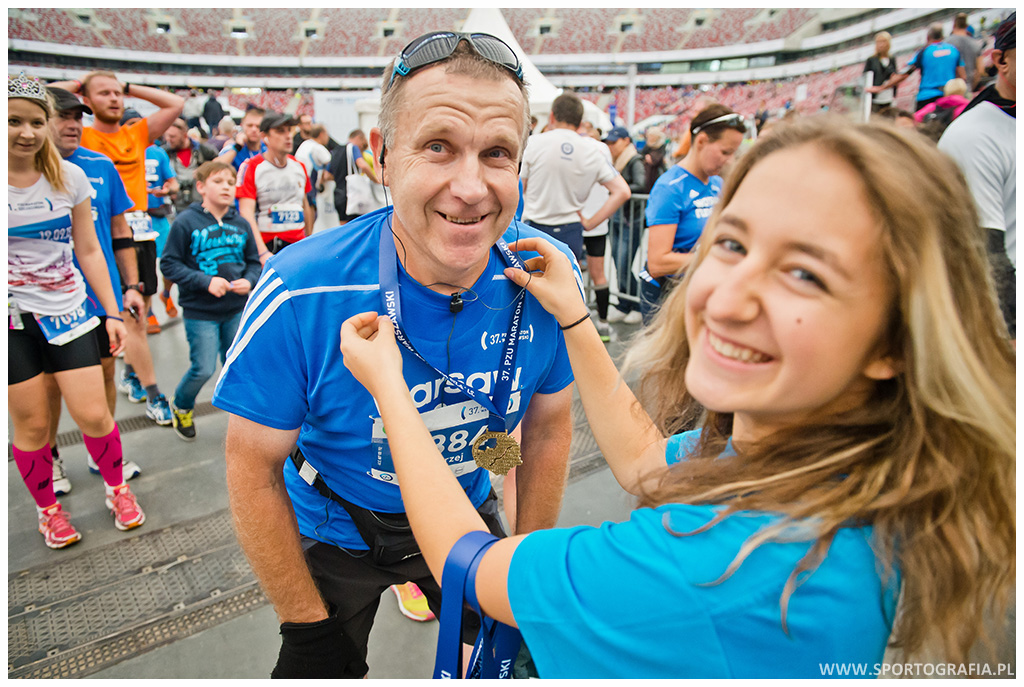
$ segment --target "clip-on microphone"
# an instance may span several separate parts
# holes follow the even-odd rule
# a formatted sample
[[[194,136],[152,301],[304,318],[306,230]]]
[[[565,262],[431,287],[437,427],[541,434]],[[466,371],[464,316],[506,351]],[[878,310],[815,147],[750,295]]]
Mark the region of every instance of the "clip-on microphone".
[[[463,301],[459,292],[454,292],[451,296],[449,307],[451,313],[456,314],[462,311],[463,307]]]

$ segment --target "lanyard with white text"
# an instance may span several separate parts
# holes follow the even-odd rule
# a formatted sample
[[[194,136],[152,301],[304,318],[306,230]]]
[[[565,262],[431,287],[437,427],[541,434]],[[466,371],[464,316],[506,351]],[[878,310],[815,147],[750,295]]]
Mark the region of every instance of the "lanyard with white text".
[[[457,388],[489,411],[488,429],[497,432],[509,431],[504,418],[511,393],[525,297],[517,297],[507,334],[492,398],[474,389],[460,380],[449,376],[428,362],[415,348],[403,329],[398,277],[398,258],[390,232],[382,226],[379,249],[379,277],[384,310],[394,324],[396,339],[414,355],[445,379],[452,387]],[[519,269],[526,268],[501,237],[495,243],[508,264]]]

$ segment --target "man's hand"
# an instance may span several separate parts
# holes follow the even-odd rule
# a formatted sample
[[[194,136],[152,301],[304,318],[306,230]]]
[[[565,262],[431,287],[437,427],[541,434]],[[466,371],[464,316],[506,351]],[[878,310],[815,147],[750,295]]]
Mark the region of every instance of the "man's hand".
[[[219,298],[226,294],[231,289],[231,283],[219,276],[213,276],[208,287],[208,292]]]
[[[358,381],[375,397],[390,383],[405,385],[402,375],[402,357],[395,340],[394,327],[388,316],[379,316],[374,312],[366,312],[354,316],[346,320],[341,327],[341,349],[344,364]]]
[[[140,313],[146,311],[144,299],[141,293],[134,289],[128,289],[123,295],[123,307],[125,312],[130,312],[134,308],[135,312]]]
[[[229,290],[233,293],[240,295],[246,295],[251,291],[252,285],[247,279],[239,278],[229,283]]]
[[[238,146],[245,147],[247,144],[247,140],[246,136],[244,132],[239,132],[235,137],[234,141]]]

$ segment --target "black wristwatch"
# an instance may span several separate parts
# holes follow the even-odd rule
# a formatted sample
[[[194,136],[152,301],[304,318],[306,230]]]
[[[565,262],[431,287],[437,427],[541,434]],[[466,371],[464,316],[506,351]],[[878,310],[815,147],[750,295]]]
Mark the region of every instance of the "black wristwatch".
[[[141,294],[142,294],[142,290],[143,284],[144,283],[140,282],[136,284],[130,284],[123,287],[122,293],[126,293],[129,290],[135,290]]]

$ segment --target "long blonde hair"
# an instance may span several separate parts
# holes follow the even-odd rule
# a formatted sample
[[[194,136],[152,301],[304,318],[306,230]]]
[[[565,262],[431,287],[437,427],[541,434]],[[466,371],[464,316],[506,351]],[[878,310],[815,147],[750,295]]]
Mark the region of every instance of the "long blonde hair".
[[[47,123],[43,144],[34,157],[34,168],[42,174],[56,191],[64,193],[67,189],[62,168],[62,159],[55,145],[49,123],[54,113],[55,108],[48,94],[46,102],[36,98],[20,98],[40,107],[44,111]]]
[[[684,373],[689,356],[684,320],[686,288],[711,246],[702,245],[681,285],[671,293],[651,326],[638,337],[626,365],[643,371],[639,392],[661,429],[670,435],[699,421],[702,431],[696,454],[664,474],[656,488],[640,498],[641,507],[676,502],[726,504],[719,518],[744,509],[782,513],[784,521],[760,531],[742,546],[729,573],[758,545],[773,540],[793,521],[814,519],[818,538],[789,577],[781,601],[783,615],[798,580],[821,564],[837,531],[851,523],[873,525],[873,543],[885,576],[900,572],[902,611],[891,636],[891,645],[913,655],[938,638],[949,660],[959,661],[984,632],[982,619],[988,609],[1003,610],[1015,576],[1015,358],[997,305],[981,230],[963,177],[952,162],[915,133],[904,133],[888,125],[855,125],[819,117],[781,126],[740,159],[704,232],[709,233],[752,168],[776,151],[810,143],[847,162],[857,173],[882,230],[882,251],[895,289],[884,346],[901,367],[897,378],[879,383],[863,407],[807,425],[782,430],[754,445],[736,446],[736,457],[719,457],[732,430],[732,414],[704,412],[684,387]]]

